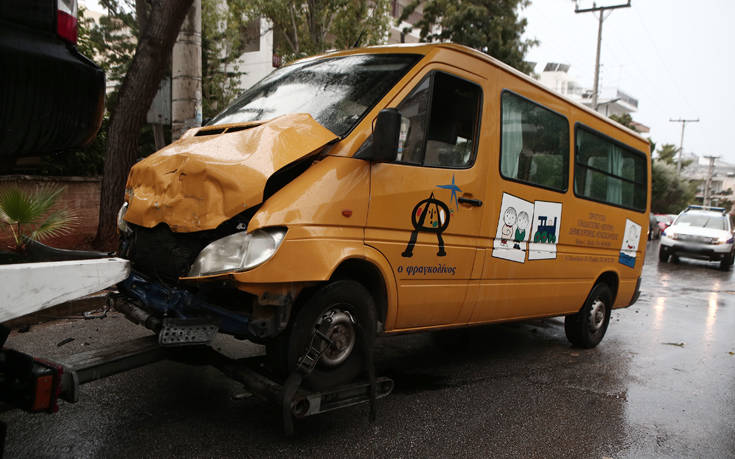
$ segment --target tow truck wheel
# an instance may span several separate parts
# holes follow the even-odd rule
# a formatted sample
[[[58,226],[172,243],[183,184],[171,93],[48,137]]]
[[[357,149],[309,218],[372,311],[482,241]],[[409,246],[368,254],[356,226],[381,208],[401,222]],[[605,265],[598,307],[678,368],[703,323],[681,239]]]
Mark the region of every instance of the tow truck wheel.
[[[574,346],[582,348],[593,348],[601,341],[605,334],[610,320],[612,305],[612,293],[607,284],[601,282],[595,285],[588,296],[581,310],[577,313],[565,317],[565,332],[568,339]]]
[[[360,283],[350,280],[334,281],[315,292],[297,312],[292,324],[267,347],[268,359],[275,370],[285,376],[295,370],[299,359],[312,347],[318,350],[320,357],[312,372],[304,378],[305,384],[316,391],[350,382],[364,370],[366,350],[372,348],[375,339],[376,319],[374,303],[370,294]]]

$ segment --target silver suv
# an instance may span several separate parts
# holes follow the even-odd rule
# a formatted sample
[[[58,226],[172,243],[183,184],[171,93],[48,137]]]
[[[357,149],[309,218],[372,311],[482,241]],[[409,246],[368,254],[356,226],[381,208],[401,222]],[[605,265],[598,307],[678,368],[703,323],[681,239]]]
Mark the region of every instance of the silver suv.
[[[659,262],[667,262],[671,256],[674,261],[680,256],[720,262],[720,269],[727,271],[734,262],[733,225],[731,219],[724,208],[697,206],[692,205],[679,215],[672,224],[662,233],[659,251]]]

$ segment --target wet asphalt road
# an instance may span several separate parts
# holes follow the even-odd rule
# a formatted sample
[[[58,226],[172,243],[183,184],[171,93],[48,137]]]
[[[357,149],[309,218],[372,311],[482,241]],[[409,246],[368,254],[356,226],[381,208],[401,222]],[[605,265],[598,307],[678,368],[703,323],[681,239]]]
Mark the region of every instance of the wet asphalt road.
[[[364,406],[298,421],[294,438],[281,435],[277,410],[245,392],[212,368],[162,362],[83,386],[78,404],[63,403],[56,415],[29,415],[18,412],[0,413],[0,420],[9,423],[5,457],[72,457],[269,456],[282,457],[449,456],[622,458],[627,457],[735,457],[735,284],[732,272],[720,272],[714,264],[685,260],[678,264],[657,264],[656,243],[648,248],[641,300],[628,309],[614,311],[610,327],[601,345],[591,351],[571,348],[564,335],[562,318],[471,329],[466,348],[444,345],[427,333],[380,339],[377,351],[379,373],[393,377],[397,388],[391,396],[378,402],[378,421],[369,424]],[[13,334],[7,346],[55,358],[147,333],[116,315],[103,320],[58,322],[33,328],[30,333]],[[222,339],[215,344],[228,352],[243,355],[262,352],[258,346]],[[69,336],[75,340],[59,348],[55,345]]]

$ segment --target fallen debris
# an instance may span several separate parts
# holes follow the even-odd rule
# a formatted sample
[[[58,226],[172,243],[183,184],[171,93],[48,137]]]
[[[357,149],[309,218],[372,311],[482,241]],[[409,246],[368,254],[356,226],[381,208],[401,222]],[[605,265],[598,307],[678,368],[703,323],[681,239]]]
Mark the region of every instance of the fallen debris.
[[[57,347],[60,347],[74,341],[74,338],[69,337],[57,343]]]

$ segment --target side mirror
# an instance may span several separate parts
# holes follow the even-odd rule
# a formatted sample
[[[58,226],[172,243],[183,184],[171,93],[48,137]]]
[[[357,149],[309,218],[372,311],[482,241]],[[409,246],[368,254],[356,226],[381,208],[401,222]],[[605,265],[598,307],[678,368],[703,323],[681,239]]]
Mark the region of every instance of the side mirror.
[[[388,108],[380,111],[377,117],[373,131],[372,142],[369,148],[359,152],[354,157],[377,162],[391,162],[396,160],[397,156],[399,138],[401,122],[401,116],[398,110],[394,108]]]

